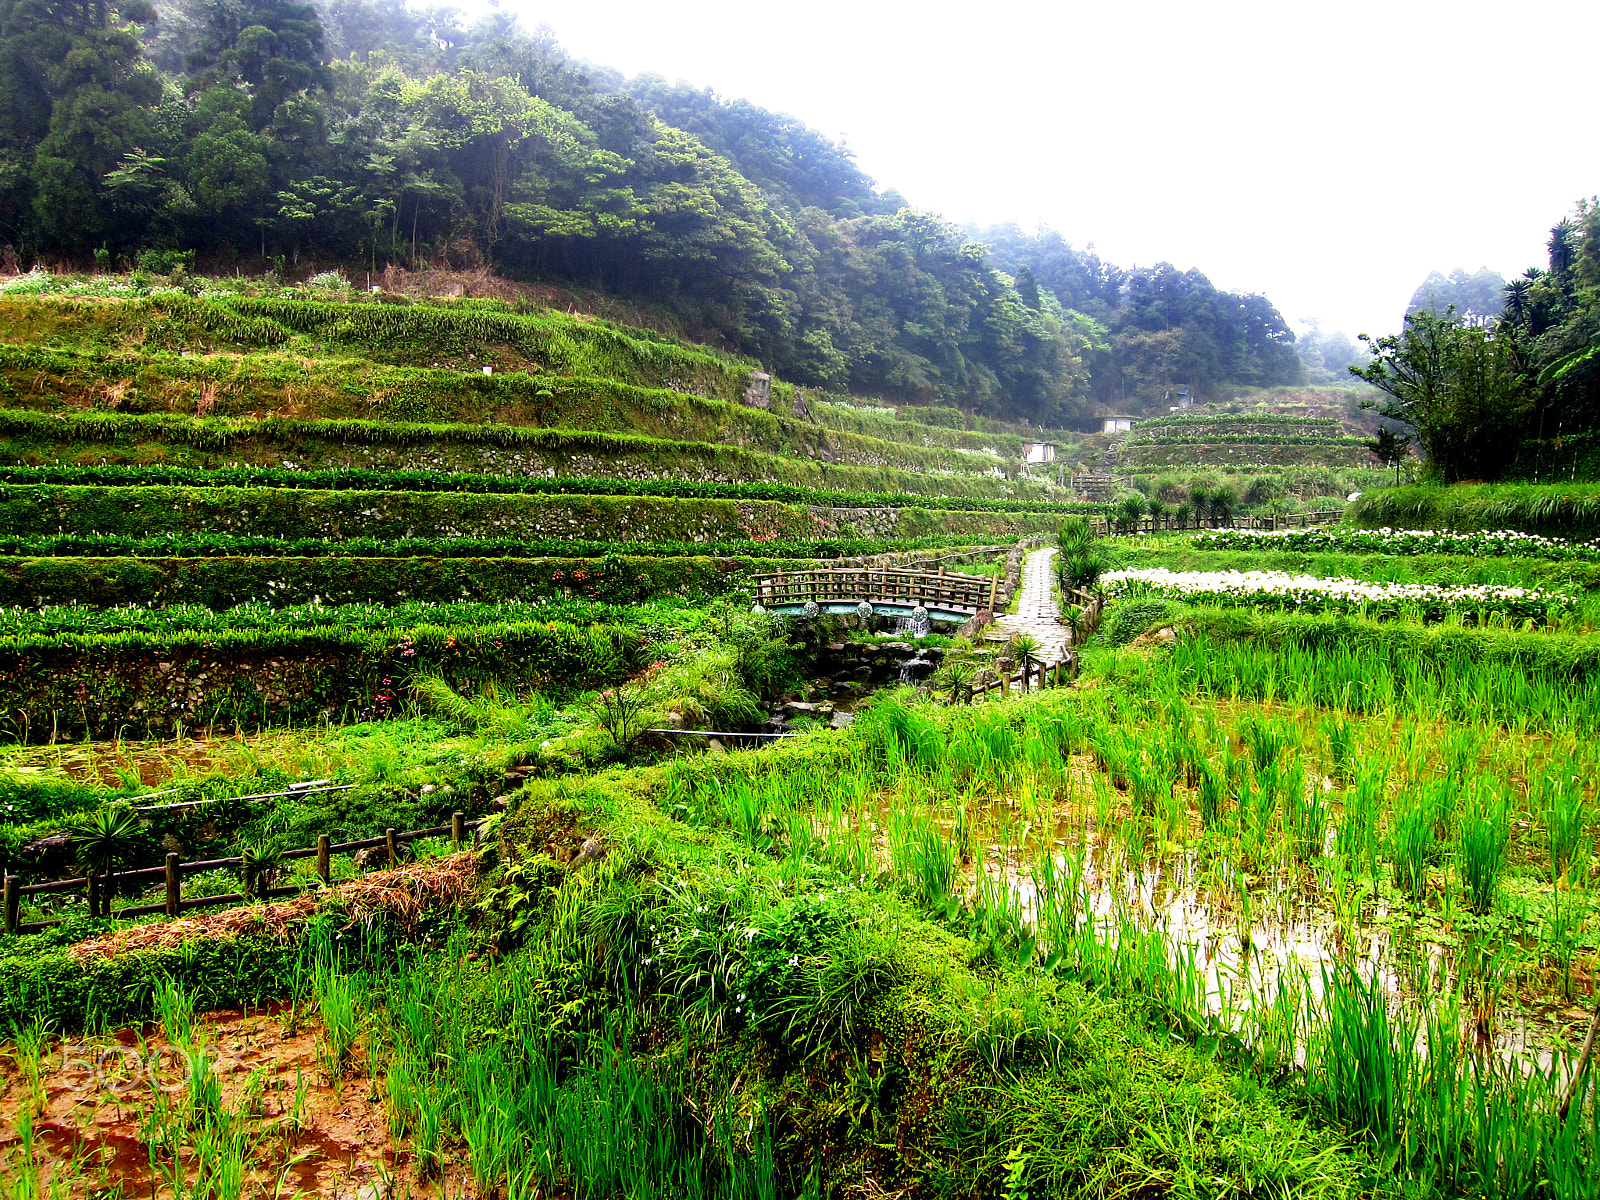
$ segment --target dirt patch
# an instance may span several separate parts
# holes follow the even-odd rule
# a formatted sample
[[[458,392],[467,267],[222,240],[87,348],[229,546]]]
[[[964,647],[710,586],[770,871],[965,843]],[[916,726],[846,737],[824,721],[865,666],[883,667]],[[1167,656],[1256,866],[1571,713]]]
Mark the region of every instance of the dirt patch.
[[[264,1012],[220,1011],[197,1018],[191,1045],[174,1046],[153,1026],[86,1041],[53,1043],[40,1052],[37,1089],[25,1061],[8,1062],[0,1097],[0,1176],[11,1190],[30,1171],[41,1185],[37,1195],[152,1197],[156,1200],[191,1194],[202,1174],[216,1169],[217,1132],[226,1128],[243,1170],[237,1194],[363,1198],[402,1193],[421,1199],[467,1194],[469,1175],[460,1148],[443,1148],[439,1169],[423,1177],[408,1146],[389,1132],[381,1073],[333,1080],[322,1070],[318,1049],[321,1028],[283,1007]],[[188,1077],[203,1053],[202,1077],[215,1082],[217,1096],[209,1117],[196,1117]]]

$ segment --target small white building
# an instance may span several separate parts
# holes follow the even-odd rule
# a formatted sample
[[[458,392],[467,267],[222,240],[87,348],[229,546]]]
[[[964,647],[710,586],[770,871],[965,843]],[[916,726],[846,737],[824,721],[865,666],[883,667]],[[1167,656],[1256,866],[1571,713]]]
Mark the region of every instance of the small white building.
[[[1036,442],[1024,441],[1022,444],[1023,464],[1041,464],[1055,461],[1058,448],[1057,444],[1048,442]]]
[[[1130,417],[1106,417],[1103,421],[1102,433],[1107,435],[1130,432],[1134,419]]]

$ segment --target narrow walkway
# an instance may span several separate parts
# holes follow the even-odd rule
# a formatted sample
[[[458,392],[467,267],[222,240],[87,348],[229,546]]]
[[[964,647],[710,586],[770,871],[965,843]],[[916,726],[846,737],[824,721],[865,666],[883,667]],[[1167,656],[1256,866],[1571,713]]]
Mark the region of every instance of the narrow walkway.
[[[995,631],[1009,635],[1023,633],[1031,635],[1039,642],[1041,657],[1046,664],[1053,664],[1065,657],[1068,628],[1058,623],[1059,610],[1052,593],[1055,547],[1031,551],[1025,560],[1020,588],[1021,596],[1016,614],[999,615],[995,623]]]

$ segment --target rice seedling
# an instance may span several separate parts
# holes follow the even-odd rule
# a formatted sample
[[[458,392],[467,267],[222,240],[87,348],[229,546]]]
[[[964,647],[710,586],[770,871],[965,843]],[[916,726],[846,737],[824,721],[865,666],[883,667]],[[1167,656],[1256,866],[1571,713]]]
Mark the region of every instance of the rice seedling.
[[[344,1077],[351,1064],[354,1050],[360,1035],[360,1015],[356,985],[331,947],[326,944],[318,950],[313,967],[313,984],[323,1028],[318,1038],[319,1059],[324,1073],[330,1081],[336,1083]]]
[[[1584,876],[1590,853],[1590,844],[1587,834],[1588,815],[1585,805],[1581,777],[1563,774],[1543,776],[1541,790],[1545,808],[1545,824],[1550,877],[1557,884]]]
[[[49,1035],[49,1023],[36,1015],[30,1021],[13,1023],[11,1056],[25,1084],[26,1098],[21,1108],[33,1118],[44,1115],[46,1100],[43,1079],[45,1045]]]
[[[1435,843],[1432,820],[1428,808],[1414,792],[1407,792],[1396,798],[1389,839],[1396,884],[1415,900],[1423,896],[1427,880],[1426,867]]]
[[[1354,788],[1342,793],[1340,817],[1336,829],[1335,850],[1350,862],[1364,865],[1369,875],[1376,875],[1377,854],[1380,842],[1379,823],[1386,792],[1387,776],[1362,775]]]
[[[1288,813],[1288,823],[1293,842],[1294,854],[1301,863],[1311,863],[1321,856],[1326,849],[1328,819],[1326,799],[1323,790],[1315,785],[1307,786],[1296,762],[1285,785],[1285,797]]]
[[[1478,915],[1485,915],[1493,909],[1498,894],[1500,879],[1505,866],[1505,854],[1508,837],[1507,819],[1503,804],[1477,808],[1462,819],[1459,835],[1457,865],[1458,873],[1467,890],[1472,911]]]

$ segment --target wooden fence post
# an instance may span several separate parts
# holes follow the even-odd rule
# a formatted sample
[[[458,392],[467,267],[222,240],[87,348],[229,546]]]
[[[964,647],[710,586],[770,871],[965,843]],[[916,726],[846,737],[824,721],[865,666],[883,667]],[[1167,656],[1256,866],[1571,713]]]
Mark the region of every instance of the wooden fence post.
[[[168,852],[165,857],[165,894],[166,915],[170,918],[178,916],[180,908],[180,862],[178,853]]]
[[[90,917],[99,916],[99,900],[98,873],[90,869],[87,878],[87,904]]]
[[[991,613],[994,609],[997,594],[997,590],[999,579],[999,575],[997,574],[991,578],[991,583],[989,593],[988,608]]]
[[[19,909],[18,876],[6,874],[3,882],[4,930],[7,935],[14,935],[17,931],[19,923],[18,917]]]
[[[398,864],[398,851],[397,832],[395,828],[390,827],[385,830],[386,847],[388,858],[388,865],[392,868]]]
[[[464,831],[464,812],[457,811],[452,814],[451,824],[452,828],[452,850],[459,852],[462,846]]]
[[[330,879],[331,839],[328,834],[320,834],[317,839],[316,856],[316,866],[317,872],[323,884],[328,884]]]

